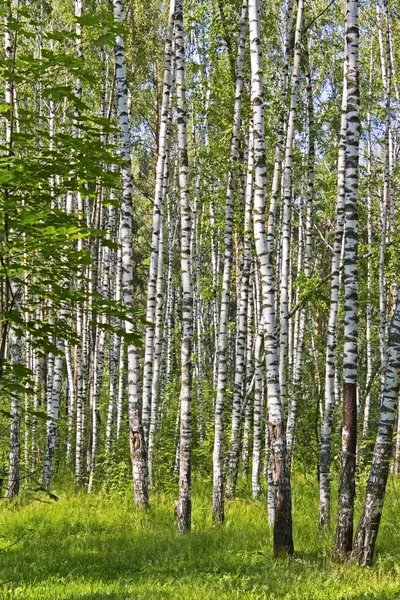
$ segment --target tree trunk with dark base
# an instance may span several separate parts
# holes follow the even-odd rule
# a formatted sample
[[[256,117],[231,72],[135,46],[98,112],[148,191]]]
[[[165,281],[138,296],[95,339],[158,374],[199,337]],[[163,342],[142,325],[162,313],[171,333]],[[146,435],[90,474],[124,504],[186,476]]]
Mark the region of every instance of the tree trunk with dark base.
[[[346,67],[347,95],[347,117],[345,167],[345,217],[344,240],[344,340],[343,363],[343,418],[341,463],[339,487],[337,525],[333,555],[334,560],[339,561],[345,560],[352,548],[355,484],[356,449],[357,437],[357,394],[358,360],[358,218],[357,208],[359,145],[360,130],[359,63],[358,55],[359,37],[358,17],[359,5],[358,0],[346,0]]]
[[[340,483],[339,481],[340,497],[340,504],[333,556],[335,560],[339,561],[347,556],[352,548],[355,487],[356,451],[357,429],[357,389],[355,384],[345,382],[343,390],[343,443],[341,456]]]
[[[292,511],[290,481],[290,467],[286,448],[285,431],[274,425],[271,426],[270,433],[274,459],[273,472],[273,476],[275,488],[275,513],[273,543],[273,553],[276,558],[286,553],[290,555],[294,554],[294,549],[292,531]]]
[[[251,63],[251,95],[253,126],[254,152],[254,208],[253,217],[255,244],[260,270],[266,368],[268,418],[273,466],[273,479],[275,490],[274,557],[285,553],[292,554],[294,550],[292,532],[292,515],[289,460],[286,449],[285,416],[280,394],[279,377],[279,353],[276,332],[275,287],[272,256],[273,252],[272,242],[266,234],[266,167],[264,127],[262,59],[260,37],[260,15],[258,0],[249,0],[250,57]]]

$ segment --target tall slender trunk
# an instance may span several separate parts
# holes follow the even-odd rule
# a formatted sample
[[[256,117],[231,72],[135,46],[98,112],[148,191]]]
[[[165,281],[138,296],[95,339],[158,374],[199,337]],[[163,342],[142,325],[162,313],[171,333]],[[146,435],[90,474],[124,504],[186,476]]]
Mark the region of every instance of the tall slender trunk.
[[[232,134],[230,152],[231,167],[228,174],[228,180],[225,209],[224,251],[222,288],[219,319],[218,348],[218,368],[217,391],[215,406],[215,429],[213,455],[213,522],[217,524],[224,521],[224,492],[223,455],[224,406],[225,402],[227,379],[227,357],[229,312],[232,260],[233,205],[238,155],[240,130],[243,81],[243,67],[247,11],[247,0],[243,0],[240,24],[240,35],[236,68],[235,98]]]
[[[20,448],[21,442],[20,438],[21,432],[21,414],[20,397],[19,392],[13,392],[11,399],[11,404],[10,411],[11,415],[10,426],[9,468],[8,479],[8,484],[6,494],[7,498],[13,498],[18,495],[20,487]],[[11,360],[11,364],[16,365],[21,364],[22,360],[21,343],[21,337],[20,339],[11,328],[9,337]]]
[[[400,387],[400,296],[397,300],[395,311],[392,318],[389,331],[387,366],[377,434],[372,464],[367,484],[365,501],[363,511],[356,532],[352,557],[362,566],[371,566],[382,513],[389,470],[389,463],[391,458],[393,434]]]
[[[166,300],[165,321],[164,325],[165,333],[165,374],[161,381],[160,400],[160,411],[162,409],[164,402],[165,389],[166,385],[171,383],[172,373],[173,334],[174,328],[174,296],[173,273],[174,245],[176,234],[176,217],[173,213],[172,199],[168,196],[167,203],[168,229],[168,268],[167,279]],[[169,389],[167,388],[168,394]]]
[[[121,433],[121,427],[123,415],[124,407],[124,400],[126,365],[126,346],[125,342],[123,338],[121,338],[119,346],[118,369],[117,397],[117,404],[116,427],[116,439],[119,440]]]
[[[312,219],[314,184],[315,139],[315,133],[313,95],[308,46],[308,40],[306,40],[305,57],[308,124],[308,146],[307,169],[307,183],[305,225],[304,262],[304,276],[309,277],[311,273],[312,245]],[[297,325],[296,338],[294,344],[293,387],[292,392],[292,396],[289,409],[287,427],[287,449],[291,462],[293,453],[298,403],[301,393],[301,379],[306,318],[306,309],[304,306],[300,311],[297,321]],[[298,267],[301,268],[302,248],[302,241],[300,237],[300,226],[299,228],[299,254],[298,258],[299,262]]]
[[[165,199],[164,172],[168,161],[167,154],[169,150],[170,114],[170,99],[172,92],[172,43],[174,23],[175,0],[171,0],[165,43],[165,55],[164,75],[160,125],[158,141],[158,154],[156,172],[156,184],[154,201],[152,231],[152,242],[147,293],[147,301],[146,320],[153,325],[146,326],[145,350],[143,378],[142,415],[144,432],[147,445],[149,434],[152,406],[152,391],[154,356],[155,346],[154,341],[157,298],[157,283],[163,270],[162,252],[159,247],[162,242],[162,226],[164,210],[163,206]],[[149,466],[149,474],[151,478],[151,471]],[[152,454],[148,453],[149,459]]]
[[[333,411],[335,404],[335,389],[337,330],[340,283],[340,269],[342,250],[344,219],[344,179],[347,118],[347,90],[346,67],[345,63],[344,72],[341,113],[341,122],[338,159],[338,182],[336,208],[336,218],[335,235],[331,263],[330,300],[330,305],[328,318],[325,378],[325,401],[321,429],[321,452],[319,470],[320,475],[319,486],[320,501],[319,506],[319,523],[321,527],[327,526],[330,520],[331,504],[330,475],[331,453],[331,434],[333,415]]]
[[[115,433],[117,398],[118,384],[117,386],[118,374],[118,366],[121,338],[116,331],[110,334],[109,345],[108,367],[109,373],[109,399],[107,415],[105,449],[105,453],[108,454],[111,448],[111,441]],[[119,254],[114,252],[109,249],[107,254],[109,274],[108,278],[110,299],[120,301],[121,283],[121,272]],[[116,220],[116,213],[114,205],[110,204],[108,208],[108,213],[107,236],[113,239],[116,235],[116,230],[118,231]],[[111,322],[115,326],[120,326],[120,320],[114,317]],[[110,192],[110,200],[114,200],[114,193]]]
[[[234,383],[230,442],[228,456],[228,463],[226,489],[226,495],[229,499],[234,496],[239,467],[240,447],[240,435],[242,420],[242,405],[244,401],[245,388],[246,342],[247,326],[246,328],[251,260],[252,221],[253,187],[253,171],[254,159],[252,129],[249,133],[249,140],[247,174],[245,198],[244,238],[242,267],[240,275],[240,287],[238,297],[238,316]],[[250,411],[250,403],[248,405]]]
[[[359,7],[358,0],[346,0],[346,25],[347,73],[347,117],[345,167],[345,215],[344,238],[344,344],[343,367],[343,419],[341,465],[339,486],[337,526],[333,554],[335,560],[344,560],[352,548],[355,483],[357,429],[357,386],[358,364],[358,264],[357,259],[358,237],[358,220],[357,211],[359,140],[360,133],[359,102],[359,66],[358,53],[359,39],[358,16]]]
[[[261,454],[263,402],[263,385],[264,371],[263,342],[262,327],[256,337],[254,355],[255,353],[255,373],[254,396],[254,410],[253,433],[252,473],[252,493],[253,499],[258,499],[260,495],[261,491],[260,475],[261,471]]]
[[[85,329],[84,320],[84,311],[83,302],[78,300],[76,320],[76,331],[79,342],[76,348],[77,395],[76,406],[76,433],[75,456],[75,480],[77,484],[82,484],[83,468],[83,461],[85,421],[86,387],[86,375],[84,345],[84,333]],[[80,21],[83,11],[83,5],[82,0],[74,0],[76,22],[75,26],[76,48],[76,56],[83,62],[82,25]],[[82,100],[82,85],[78,76],[75,80],[75,95],[78,100]],[[67,197],[66,212],[70,214],[73,210],[74,195],[68,191]],[[77,209],[81,219],[83,219],[83,205],[80,192],[76,194],[77,205]],[[83,277],[83,266],[79,270],[77,278],[77,288],[81,285]],[[73,133],[74,137],[79,137],[79,131],[77,127],[77,120],[74,120]],[[82,240],[80,238],[77,244],[78,250],[82,250],[83,246]],[[80,116],[80,111],[77,107],[73,113],[76,118]]]
[[[367,260],[367,295],[366,318],[366,344],[367,364],[366,383],[367,389],[370,389],[373,374],[372,359],[372,342],[371,338],[372,328],[371,281],[371,277],[372,263],[370,255]],[[371,111],[369,105],[367,115],[367,133],[368,137],[367,144],[366,167],[367,173],[367,234],[368,254],[371,254],[373,237],[372,228],[372,208],[371,185],[371,169],[372,155],[371,132]],[[368,435],[369,420],[371,403],[371,392],[368,390],[365,400],[363,419],[362,438],[366,439]],[[373,59],[373,53],[371,45],[370,64],[369,89],[369,95],[371,95],[372,87]]]
[[[260,266],[264,323],[264,342],[265,348],[269,430],[271,441],[274,468],[273,472],[275,489],[274,556],[278,556],[284,552],[293,553],[291,491],[290,484],[290,471],[286,449],[285,420],[283,407],[280,399],[279,378],[279,357],[276,333],[275,292],[271,240],[271,236],[265,234],[265,206],[266,168],[265,153],[262,73],[259,12],[257,0],[249,0],[249,9],[251,76],[251,100],[253,113],[255,170],[254,175],[254,233],[256,250]]]
[[[191,526],[191,410],[192,388],[192,353],[193,331],[193,299],[191,257],[191,209],[189,193],[187,135],[187,116],[185,92],[185,54],[183,32],[183,13],[182,0],[176,0],[175,11],[176,86],[177,101],[178,149],[181,228],[181,267],[182,289],[182,326],[181,359],[180,423],[179,453],[179,497],[176,507],[177,527],[178,533],[182,534],[190,530]]]
[[[120,239],[122,250],[122,297],[124,305],[128,310],[133,306],[132,234],[132,194],[133,182],[130,152],[130,119],[128,107],[128,92],[125,71],[125,60],[124,41],[122,35],[117,35],[115,42],[115,54],[116,86],[120,135],[120,152],[123,163],[121,168],[122,176],[121,220]],[[125,320],[125,331],[128,337],[127,345],[128,367],[128,400],[130,443],[135,503],[138,508],[147,508],[148,504],[147,475],[147,463],[146,448],[141,416],[138,383],[139,373],[138,354],[137,349],[128,338],[135,332],[131,321]],[[122,22],[122,0],[113,0],[114,18],[117,22]]]
[[[41,372],[41,365],[39,353],[36,349],[33,349],[33,367],[32,365],[33,373],[33,410],[37,411],[39,407],[40,388]],[[38,452],[37,429],[37,420],[36,416],[32,415],[31,436],[31,467],[30,465],[31,472],[34,472],[36,467],[36,461]],[[37,318],[39,312],[37,310]]]
[[[213,361],[213,387],[217,389],[218,381],[218,368],[219,364],[218,357],[218,341],[219,331],[218,326],[219,320],[218,316],[219,314],[219,306],[217,294],[217,289],[219,281],[218,262],[217,257],[218,253],[218,249],[216,241],[216,234],[217,230],[215,220],[213,199],[211,199],[209,205],[210,229],[211,260],[212,272],[212,281],[213,297],[212,301],[213,321],[214,344]],[[212,185],[211,188],[212,193]]]
[[[281,402],[285,407],[286,401],[286,378],[288,351],[289,297],[290,259],[291,200],[292,194],[292,174],[293,148],[295,133],[295,122],[297,110],[301,49],[303,11],[304,1],[298,0],[294,48],[294,58],[291,82],[289,119],[288,117],[283,178],[282,199],[283,203],[281,227],[281,262],[279,303],[280,307],[280,336],[279,377]]]
[[[244,402],[246,402],[244,418],[242,449],[242,476],[245,480],[248,474],[250,457],[250,442],[251,418],[251,412],[252,408],[251,397],[247,398],[250,389],[254,380],[254,352],[253,343],[254,339],[253,330],[255,313],[254,306],[255,302],[262,304],[260,299],[253,299],[253,289],[254,277],[250,276],[247,307],[247,324],[246,347],[246,362],[245,393]],[[253,200],[253,193],[251,188],[251,200]]]
[[[14,392],[11,397],[10,408],[10,432],[8,484],[6,493],[7,497],[12,498],[18,495],[20,486],[20,463],[21,409],[19,392]],[[9,157],[13,155],[14,129],[16,125],[15,107],[14,80],[10,77],[5,80],[5,102],[9,109],[6,121],[6,130],[5,134],[6,150]],[[11,20],[15,6],[13,0],[8,0],[5,6],[4,19],[4,52],[6,61],[10,64],[15,61],[16,53],[16,40],[11,29]],[[9,326],[8,320],[2,327],[1,354],[1,371],[6,352],[7,332],[10,346],[11,364],[17,365],[22,363],[22,355],[21,340]],[[17,290],[9,279],[6,272],[1,281],[2,291],[1,289],[2,309],[4,301],[6,315],[12,306],[13,310],[18,310],[19,298],[13,305],[10,301],[10,295],[16,296]],[[8,190],[5,190],[5,196],[8,197]],[[9,286],[11,286],[12,294],[10,294]],[[6,220],[3,226],[6,230]],[[3,301],[3,290],[5,298]]]
[[[171,62],[170,69],[172,73],[166,78],[171,80],[169,85],[168,104],[166,108],[167,114],[162,118],[167,120],[165,127],[165,141],[159,146],[164,146],[165,158],[163,168],[163,177],[161,197],[161,207],[158,256],[158,265],[156,291],[155,317],[154,338],[153,342],[154,346],[153,359],[151,393],[151,407],[150,424],[148,444],[148,459],[149,481],[152,484],[152,467],[154,440],[160,414],[162,398],[161,397],[161,384],[160,380],[162,375],[163,361],[163,346],[164,342],[163,327],[164,289],[164,233],[165,211],[167,200],[170,181],[170,144],[172,117],[173,88],[175,68],[175,56],[173,55],[170,61]],[[170,25],[172,28],[172,23],[174,16],[170,16]],[[164,313],[167,314],[167,307]]]
[[[104,310],[100,317],[100,325],[96,329],[93,354],[92,409],[92,432],[91,461],[89,468],[89,473],[88,492],[91,492],[93,485],[96,462],[96,456],[99,442],[100,432],[100,414],[99,409],[104,373],[105,356],[106,346],[106,337],[107,315]],[[111,279],[110,268],[110,249],[105,245],[103,248],[99,247],[99,253],[101,260],[99,258],[99,291],[106,302],[109,298],[109,292]],[[106,227],[107,235],[107,239],[111,240],[115,226],[115,210],[114,206],[110,205],[108,211]]]
[[[68,396],[68,425],[67,436],[66,459],[66,463],[69,464],[72,456],[72,448],[74,425],[75,421],[76,401],[74,373],[71,354],[71,346],[66,340],[64,343],[64,350],[67,374]]]
[[[42,487],[49,490],[51,484],[53,463],[57,437],[57,423],[59,415],[61,389],[62,381],[62,371],[64,343],[58,339],[57,344],[58,354],[53,357],[53,371],[51,379],[49,382],[47,409],[47,414],[52,419],[47,422],[45,456],[43,468]]]

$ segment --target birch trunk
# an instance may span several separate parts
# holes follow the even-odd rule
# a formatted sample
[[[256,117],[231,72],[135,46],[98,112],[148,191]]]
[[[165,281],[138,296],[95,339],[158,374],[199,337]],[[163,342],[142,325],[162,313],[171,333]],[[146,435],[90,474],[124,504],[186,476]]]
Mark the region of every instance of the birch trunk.
[[[116,86],[120,135],[120,152],[123,163],[121,168],[122,174],[121,225],[120,239],[122,250],[122,297],[124,305],[128,310],[133,306],[132,234],[132,193],[133,183],[130,153],[130,120],[128,108],[128,92],[125,71],[125,60],[124,41],[122,35],[117,35],[115,42],[115,54]],[[128,338],[127,345],[128,367],[128,402],[130,442],[135,503],[138,508],[144,509],[148,507],[147,472],[147,463],[146,448],[141,416],[138,383],[138,373],[139,369],[137,349]],[[113,0],[114,19],[118,22],[122,23],[122,0]],[[128,336],[134,333],[132,322],[125,320],[125,331]]]
[[[111,333],[109,343],[109,399],[107,415],[105,450],[106,455],[110,452],[112,438],[116,433],[116,416],[118,385],[117,386],[120,347],[121,343],[121,337],[116,333]],[[108,251],[109,275],[108,279],[110,288],[109,295],[112,300],[120,301],[121,297],[121,273],[120,252]],[[118,230],[116,223],[115,207],[111,203],[108,209],[108,236],[112,239],[115,235],[116,228]],[[116,318],[111,321],[114,326],[120,326],[120,320]],[[110,193],[110,200],[114,200],[114,193]]]
[[[33,410],[37,411],[39,407],[40,388],[41,372],[41,365],[39,353],[36,349],[33,349],[33,375],[34,379],[33,396]],[[32,417],[31,434],[31,472],[34,472],[36,467],[36,461],[39,449],[38,450],[37,435],[37,417],[33,415]],[[37,317],[39,312],[37,311]]]
[[[11,395],[10,412],[11,416],[10,421],[9,470],[6,496],[11,499],[18,495],[20,486],[20,463],[21,409],[19,392],[15,392]],[[15,97],[14,92],[14,82],[12,78],[7,78],[5,82],[5,102],[9,109],[6,121],[6,128],[5,137],[7,156],[13,156],[13,136],[16,118],[14,108]],[[1,355],[1,371],[3,371],[3,362],[6,354],[7,332],[9,336],[11,363],[17,365],[22,363],[22,355],[21,340],[9,326],[8,322],[2,324]],[[13,15],[14,3],[10,0],[6,3],[4,15],[4,53],[6,61],[10,64],[15,60],[16,40],[13,35],[10,22]],[[6,314],[11,308],[18,311],[18,307],[9,300],[10,293],[8,287],[13,285],[8,278],[7,272],[1,284],[2,288],[1,300],[3,305],[3,285],[5,285],[5,304]],[[12,289],[12,294],[15,296],[17,290]],[[8,197],[8,190],[5,190],[5,196]]]
[[[232,262],[232,251],[233,205],[235,186],[238,155],[242,98],[243,80],[242,74],[243,68],[245,37],[247,14],[247,0],[243,0],[240,24],[240,36],[236,68],[235,98],[232,134],[230,152],[231,167],[228,176],[225,211],[224,250],[223,273],[219,320],[218,347],[218,368],[217,391],[215,406],[215,429],[213,455],[213,524],[223,523],[224,519],[224,496],[223,451],[224,409],[227,380],[227,356],[229,311]],[[238,413],[236,409],[236,418]]]
[[[280,398],[284,407],[286,403],[286,376],[288,352],[288,323],[290,263],[290,235],[291,213],[292,181],[292,170],[293,148],[295,133],[295,122],[297,110],[298,92],[301,50],[303,12],[304,0],[299,0],[297,12],[294,49],[294,58],[291,83],[291,93],[289,115],[287,129],[282,193],[283,201],[281,228],[281,262],[280,285],[280,345],[279,368]]]
[[[62,341],[58,339],[57,344],[58,354],[53,358],[54,362],[52,376],[49,383],[47,413],[51,420],[47,421],[45,458],[43,468],[42,487],[48,490],[51,484],[53,463],[57,437],[57,423],[59,415],[61,389],[62,381],[62,367],[63,359],[62,354],[64,349],[64,345]]]
[[[189,193],[187,138],[187,116],[185,92],[185,55],[183,25],[183,13],[182,0],[176,0],[175,11],[176,84],[177,106],[178,144],[179,176],[181,227],[181,267],[182,289],[182,326],[181,359],[180,421],[179,466],[179,498],[176,505],[177,528],[180,535],[191,530],[191,409],[192,387],[192,352],[193,330],[193,300],[191,258],[191,209]]]
[[[148,282],[146,320],[154,325],[146,326],[145,349],[143,377],[142,414],[144,432],[147,445],[149,434],[152,405],[153,359],[155,347],[154,341],[157,295],[157,283],[159,279],[159,274],[163,269],[162,259],[163,253],[159,251],[162,238],[163,206],[165,199],[164,173],[166,165],[169,142],[170,98],[172,91],[172,42],[174,23],[175,0],[171,0],[168,24],[166,32],[164,76],[160,125],[158,143],[158,153],[156,173],[156,184],[154,201],[152,231],[152,241]],[[149,473],[151,477],[151,468],[149,464]],[[150,451],[147,457],[151,457]]]
[[[263,412],[263,380],[264,376],[263,353],[263,339],[262,328],[256,338],[255,347],[255,373],[254,396],[254,410],[253,433],[252,473],[252,496],[255,500],[259,498],[261,491],[260,477],[261,471],[262,416]]]
[[[400,298],[399,296],[389,329],[388,352],[387,366],[377,434],[372,464],[367,484],[364,508],[356,532],[352,557],[362,566],[370,566],[372,563],[375,545],[378,533],[383,507],[386,487],[389,471],[389,465],[392,449],[393,434],[400,387]]]
[[[332,420],[335,403],[335,386],[337,334],[337,325],[339,302],[340,280],[340,269],[342,250],[344,219],[344,180],[347,120],[347,88],[346,67],[345,63],[344,72],[341,114],[341,122],[338,159],[338,188],[336,206],[336,222],[331,267],[330,296],[330,305],[328,317],[325,386],[325,400],[321,430],[321,448],[319,492],[320,496],[319,509],[319,527],[325,527],[330,521],[331,504],[330,487],[331,441]]]
[[[264,343],[265,347],[269,428],[274,468],[273,474],[276,491],[275,502],[274,545],[274,557],[284,553],[293,554],[292,517],[290,475],[286,446],[284,410],[280,399],[279,378],[279,357],[276,333],[275,296],[271,240],[270,230],[267,238],[265,231],[265,198],[266,176],[262,74],[259,13],[257,0],[249,0],[249,9],[251,76],[251,99],[253,116],[255,169],[254,176],[254,233],[256,250],[260,266],[264,323]]]
[[[76,321],[76,330],[77,336],[80,341],[76,348],[77,393],[76,408],[76,433],[75,456],[75,480],[77,484],[82,484],[85,419],[86,389],[86,375],[84,341],[85,332],[84,315],[84,309],[82,302],[78,302]],[[75,25],[76,53],[79,60],[83,61],[82,26],[79,19],[82,17],[83,7],[82,0],[74,0],[75,16],[77,20]],[[82,97],[82,85],[78,76],[75,80],[75,96],[79,101]],[[70,214],[73,210],[74,195],[68,191],[67,197],[66,212]],[[83,205],[81,195],[79,192],[76,197],[78,211],[83,219]],[[77,288],[81,285],[83,277],[83,269],[81,268],[78,273],[77,282]],[[79,134],[75,120],[73,127],[73,135],[78,138]],[[82,250],[83,246],[81,238],[77,243],[78,250]],[[74,116],[79,118],[80,114],[80,109],[75,109]],[[52,114],[56,114],[53,109]]]
[[[69,464],[72,456],[72,448],[73,434],[75,421],[76,399],[75,389],[74,372],[71,355],[71,348],[69,343],[65,340],[64,345],[64,349],[67,373],[68,395],[68,425],[67,438],[66,459],[66,463]]]
[[[163,175],[160,210],[160,223],[158,257],[158,265],[156,289],[155,322],[153,346],[154,344],[152,373],[150,426],[148,444],[148,460],[149,480],[152,484],[152,466],[154,439],[160,415],[162,398],[161,397],[161,385],[160,380],[162,375],[163,361],[163,345],[165,349],[163,328],[164,286],[164,222],[165,206],[168,201],[168,191],[170,180],[169,168],[170,164],[170,144],[172,117],[173,88],[175,67],[175,57],[171,55],[169,68],[172,74],[165,75],[169,85],[169,92],[163,98],[163,105],[162,110],[168,113],[161,118],[166,119],[165,132],[165,139],[163,143],[159,142],[159,146],[163,146],[165,157],[163,167]],[[172,11],[170,17],[171,37],[173,34],[173,23],[174,15]],[[167,65],[168,45],[166,49],[166,69]],[[164,108],[164,102],[168,100],[168,104]],[[171,11],[175,8],[171,6]]]
[[[343,368],[343,419],[341,465],[339,487],[337,524],[333,556],[338,561],[345,559],[352,548],[355,489],[356,445],[357,441],[357,386],[358,364],[358,274],[357,251],[358,244],[357,211],[359,140],[360,133],[359,102],[359,66],[358,53],[359,39],[358,16],[359,7],[358,0],[347,0],[346,5],[347,118],[345,164],[345,216],[344,249],[344,345]]]
[[[13,392],[11,399],[11,404],[10,411],[11,415],[10,424],[9,468],[8,479],[8,484],[6,494],[7,498],[13,498],[18,495],[20,487],[20,448],[21,442],[20,438],[21,432],[21,414],[20,397],[18,392]],[[22,360],[21,351],[21,339],[17,336],[11,328],[9,338],[10,345],[11,363],[15,365],[21,364]]]
[[[372,357],[372,344],[371,340],[372,324],[371,287],[371,275],[372,263],[370,255],[367,261],[367,295],[368,297],[366,311],[366,344],[367,364],[366,383],[367,389],[370,389],[373,374]],[[368,107],[367,120],[367,133],[368,137],[367,146],[366,166],[367,174],[367,242],[368,254],[370,254],[372,249],[372,240],[373,236],[372,227],[372,208],[371,185],[371,160],[372,156],[371,133],[371,116],[370,107]],[[365,399],[363,419],[362,438],[366,439],[368,435],[368,431],[371,402],[371,394],[369,390]],[[370,65],[369,90],[369,94],[371,94],[372,86],[373,58],[373,52],[371,46]]]
[[[254,372],[253,323],[255,314],[254,307],[254,302],[261,303],[259,298],[253,302],[253,277],[250,276],[247,307],[247,326],[246,349],[246,366],[245,389],[246,395],[244,399],[246,403],[245,410],[242,449],[242,478],[246,479],[248,474],[250,455],[249,441],[251,426],[251,398],[246,399],[250,388],[254,379]],[[253,199],[253,193],[251,190],[251,199]]]
[[[226,484],[226,497],[230,498],[234,497],[239,467],[240,449],[240,436],[242,421],[242,405],[244,401],[245,383],[244,379],[246,360],[246,337],[247,329],[246,325],[251,261],[251,241],[253,181],[253,169],[254,163],[252,131],[249,132],[249,140],[246,189],[244,231],[243,260],[240,278],[240,287],[238,297],[238,314],[235,367],[230,442],[228,454],[228,462]],[[246,11],[242,16],[244,34],[247,18],[247,5]],[[243,38],[243,51],[244,49],[244,36]],[[250,403],[248,405],[250,411]]]

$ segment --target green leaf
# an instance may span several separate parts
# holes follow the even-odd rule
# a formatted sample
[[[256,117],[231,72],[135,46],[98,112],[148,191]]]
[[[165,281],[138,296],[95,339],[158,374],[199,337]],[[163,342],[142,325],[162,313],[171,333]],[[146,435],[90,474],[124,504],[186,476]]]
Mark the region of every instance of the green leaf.
[[[86,13],[88,14],[83,15],[79,17],[76,17],[76,22],[86,27],[94,26],[97,25],[102,24],[103,18],[101,15],[96,15]]]
[[[94,45],[98,47],[110,46],[110,47],[114,45],[115,41],[115,36],[110,33],[109,33],[101,35],[97,40],[94,41]]]
[[[25,412],[30,415],[33,416],[34,416],[40,419],[47,420],[52,420],[52,416],[51,418],[45,411],[37,410],[26,409]]]

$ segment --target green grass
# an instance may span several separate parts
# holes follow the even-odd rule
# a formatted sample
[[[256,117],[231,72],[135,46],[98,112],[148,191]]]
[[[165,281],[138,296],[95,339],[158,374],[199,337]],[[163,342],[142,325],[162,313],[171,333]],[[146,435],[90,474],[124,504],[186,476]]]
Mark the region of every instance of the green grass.
[[[399,490],[390,485],[373,568],[361,570],[356,567],[335,566],[331,564],[332,531],[322,536],[317,527],[317,487],[297,478],[294,487],[294,529],[296,553],[294,558],[275,561],[271,558],[271,531],[267,524],[264,503],[241,498],[228,504],[226,523],[216,530],[211,527],[209,493],[204,489],[196,490],[193,500],[193,532],[183,537],[176,537],[173,516],[173,496],[157,494],[152,497],[152,507],[147,514],[135,513],[130,493],[126,497],[61,493],[59,503],[32,501],[28,504],[2,505],[1,512],[0,547],[5,548],[20,538],[19,542],[0,552],[0,598],[16,598],[38,600],[212,599],[331,600],[400,600]]]

